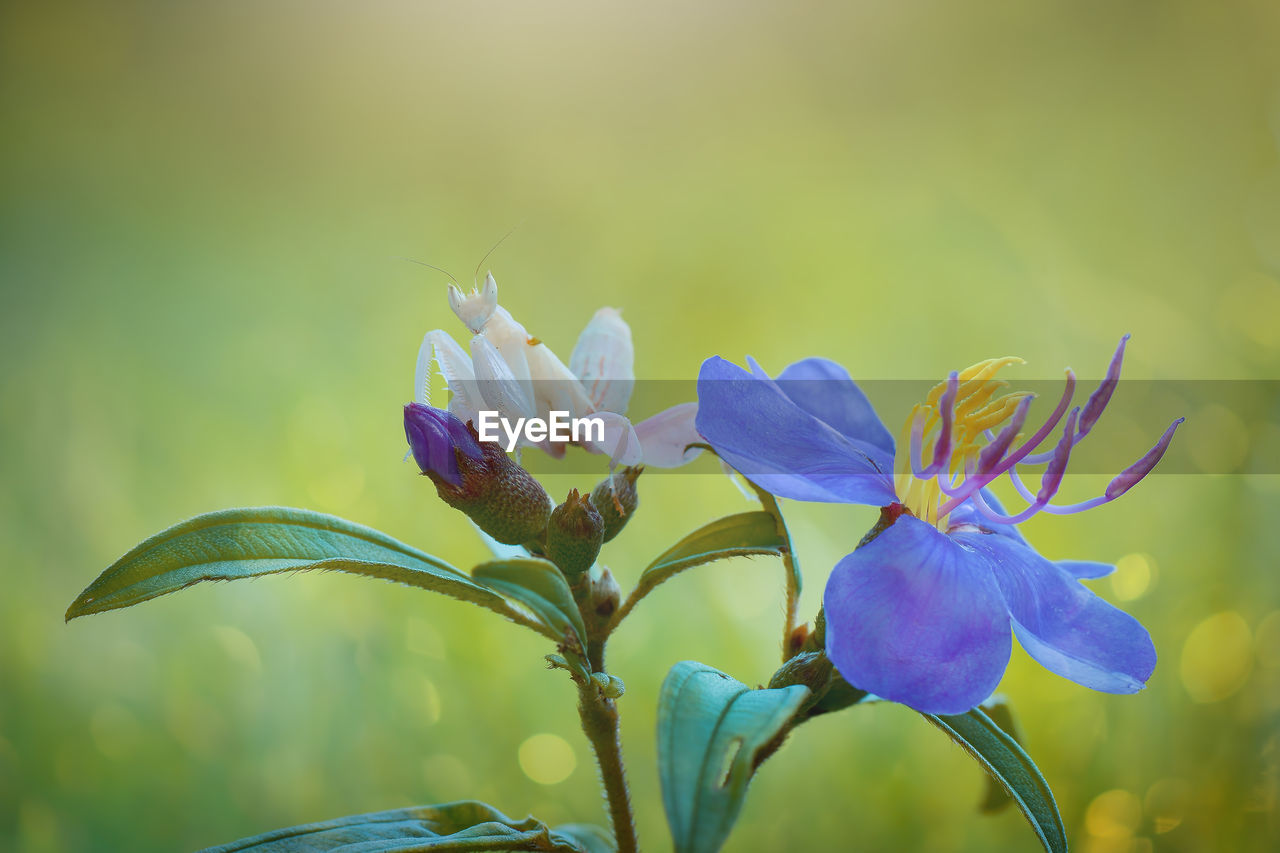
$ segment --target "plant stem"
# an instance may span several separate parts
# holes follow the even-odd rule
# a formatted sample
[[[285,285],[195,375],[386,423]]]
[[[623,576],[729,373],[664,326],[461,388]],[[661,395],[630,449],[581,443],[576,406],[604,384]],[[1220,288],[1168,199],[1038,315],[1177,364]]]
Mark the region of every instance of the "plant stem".
[[[776,499],[773,495],[748,481],[758,497],[764,510],[774,518],[778,534],[785,544],[782,553],[786,581],[785,596],[785,611],[782,644],[782,659],[784,663],[798,650],[792,648],[793,638],[797,624],[799,599],[801,590],[801,573],[793,550],[790,536]]]
[[[601,694],[593,681],[579,685],[579,712],[584,732],[592,746],[600,771],[617,846],[618,853],[637,853],[638,844],[619,738],[619,719],[615,702]]]

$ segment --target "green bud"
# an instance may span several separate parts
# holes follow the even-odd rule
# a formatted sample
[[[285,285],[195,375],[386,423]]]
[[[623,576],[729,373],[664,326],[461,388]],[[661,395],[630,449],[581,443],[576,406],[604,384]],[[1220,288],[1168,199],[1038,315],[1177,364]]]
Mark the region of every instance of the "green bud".
[[[775,672],[769,683],[769,688],[779,688],[797,684],[804,685],[816,694],[827,685],[832,676],[833,666],[823,652],[808,652],[796,655],[783,664],[781,668]]]
[[[603,567],[598,576],[590,579],[589,604],[591,610],[603,619],[607,620],[617,609],[621,600],[621,590],[609,567]]]
[[[622,680],[612,675],[600,672],[596,672],[591,675],[592,680],[602,695],[610,699],[616,699],[621,697],[625,692],[625,685]]]
[[[522,544],[541,538],[551,513],[552,501],[542,485],[522,467],[510,459],[496,442],[477,442],[480,451],[474,459],[459,450],[456,454],[461,483],[455,484],[429,470],[425,472],[433,481],[442,500],[467,514],[486,533],[503,544]]]
[[[571,489],[564,503],[552,510],[547,528],[547,551],[550,558],[571,582],[589,570],[594,563],[602,545],[603,523],[600,514],[587,498],[581,496],[576,489]]]
[[[623,528],[638,506],[638,495],[635,482],[643,470],[642,466],[630,466],[613,473],[594,488],[590,496],[590,501],[599,512],[604,524],[603,542],[611,541]]]

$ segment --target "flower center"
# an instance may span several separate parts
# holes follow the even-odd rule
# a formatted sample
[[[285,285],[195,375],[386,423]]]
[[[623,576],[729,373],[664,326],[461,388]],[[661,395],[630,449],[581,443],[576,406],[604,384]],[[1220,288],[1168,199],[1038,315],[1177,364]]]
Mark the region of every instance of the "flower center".
[[[895,486],[900,501],[916,517],[943,528],[948,507],[943,511],[947,499],[976,471],[983,448],[1005,438],[1002,434],[988,443],[989,432],[1003,425],[1016,415],[1022,402],[1032,396],[1026,392],[998,394],[1009,383],[995,378],[997,373],[1008,365],[1025,363],[1021,358],[1008,356],[984,360],[957,373],[931,390],[923,402],[915,406],[907,419],[900,436],[895,461]],[[1003,443],[1006,447],[1019,437],[1016,428]],[[931,459],[930,463],[922,469],[922,459]]]
[[[989,523],[1015,525],[1041,512],[1069,515],[1114,501],[1142,479],[1158,464],[1183,418],[1176,419],[1148,452],[1112,479],[1101,496],[1070,505],[1051,504],[1062,483],[1072,449],[1090,433],[1116,390],[1128,335],[1122,337],[1103,380],[1082,407],[1070,408],[1076,382],[1074,373],[1068,369],[1062,397],[1044,422],[1028,438],[1021,435],[1034,395],[1018,392],[996,395],[1007,384],[993,377],[1004,367],[1023,360],[1015,357],[992,358],[950,375],[946,381],[933,388],[923,403],[914,407],[904,426],[895,458],[895,489],[899,502],[915,516],[946,531],[948,514],[965,504]],[[1010,516],[991,506],[983,488],[1005,475],[1028,506]],[[1023,482],[1020,467],[1044,465],[1036,493]],[[1060,426],[1061,435],[1051,449],[1035,452]]]

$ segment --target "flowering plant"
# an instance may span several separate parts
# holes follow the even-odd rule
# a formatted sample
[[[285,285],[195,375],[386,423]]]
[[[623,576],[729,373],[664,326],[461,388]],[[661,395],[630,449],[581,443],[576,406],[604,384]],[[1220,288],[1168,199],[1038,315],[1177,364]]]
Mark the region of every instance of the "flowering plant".
[[[951,375],[911,411],[897,443],[845,369],[824,359],[801,360],[773,379],[752,361],[747,371],[715,356],[703,362],[697,398],[634,424],[626,414],[635,378],[631,333],[617,310],[603,308],[589,321],[567,365],[499,305],[492,275],[470,295],[450,286],[450,307],[472,334],[469,354],[441,329],[426,334],[418,358],[413,401],[403,408],[408,451],[442,500],[468,516],[495,554],[468,572],[371,528],[312,511],[276,507],[223,510],[187,520],[140,543],[108,568],[69,607],[67,619],[129,606],[207,580],[231,580],[285,572],[336,571],[395,581],[482,606],[546,637],[555,647],[545,660],[574,683],[582,729],[597,755],[611,827],[514,820],[487,804],[469,800],[349,817],[272,832],[209,850],[298,851],[523,850],[627,853],[639,849],[618,729],[624,682],[605,668],[610,635],[654,588],[690,568],[735,556],[772,556],[787,570],[781,664],[766,686],[754,689],[702,663],[677,662],[664,681],[658,709],[658,760],[663,802],[676,851],[706,853],[722,848],[744,802],[750,779],[796,727],[815,717],[881,699],[910,707],[966,749],[992,777],[992,803],[1016,803],[1047,850],[1066,850],[1064,827],[1049,787],[1018,741],[1008,705],[991,695],[1004,673],[1015,634],[1028,653],[1058,675],[1099,691],[1128,694],[1142,688],[1155,666],[1155,649],[1142,625],[1094,595],[1080,582],[1111,571],[1104,563],[1046,560],[1023,538],[1016,525],[1037,513],[1075,513],[1113,501],[1152,471],[1168,446],[1179,421],[1095,499],[1072,505],[1054,505],[1072,450],[1093,430],[1115,390],[1125,345],[1122,339],[1103,381],[1081,408],[1070,408],[1076,379],[1068,370],[1065,394],[1040,427],[1024,436],[1033,401],[1028,394],[1003,394],[995,374],[1018,359],[992,359]],[[747,481],[759,507],[706,523],[652,559],[626,598],[599,554],[639,509],[638,483],[644,468],[680,466],[707,450]],[[879,505],[881,519],[833,569],[813,629],[796,623],[801,574],[777,498]],[[587,494],[572,489],[558,505],[519,460],[529,446],[561,458],[568,443],[600,455],[605,477]],[[476,428],[490,412],[521,423],[554,421],[557,413],[598,420],[601,431],[558,442],[544,430],[511,437],[514,456]],[[1005,476],[1028,506],[1009,515],[988,488]],[[431,407],[428,390],[437,368],[451,392],[445,408]],[[1022,479],[1026,466],[1045,466],[1034,493]]]

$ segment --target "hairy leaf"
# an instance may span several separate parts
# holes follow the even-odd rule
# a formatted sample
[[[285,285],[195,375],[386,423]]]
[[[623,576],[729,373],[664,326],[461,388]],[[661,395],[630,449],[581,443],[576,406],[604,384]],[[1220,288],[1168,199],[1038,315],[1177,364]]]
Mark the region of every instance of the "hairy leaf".
[[[778,689],[753,689],[700,662],[684,661],[674,666],[662,685],[658,714],[658,762],[664,805],[677,853],[714,853],[724,844],[740,811],[755,768],[781,743],[795,714],[810,692],[800,684]]]
[[[1065,853],[1067,846],[1064,826],[1052,793],[1046,781],[1034,763],[1013,737],[1001,729],[989,716],[977,708],[960,715],[921,715],[942,730],[984,767],[987,771],[1008,793],[1026,817],[1045,849],[1051,853]]]
[[[472,570],[472,577],[476,582],[524,605],[547,627],[549,637],[563,643],[567,636],[572,636],[581,648],[585,649],[586,630],[576,603],[566,581],[557,567],[549,561],[535,558],[514,558],[483,563]]]
[[[336,517],[302,509],[269,507],[232,509],[201,515],[176,525],[140,543],[113,564],[76,598],[66,613],[67,619],[130,606],[205,581],[231,580],[298,571],[339,571],[389,580],[450,595],[512,616],[512,607],[499,596],[441,560],[371,528]]]
[[[439,805],[415,807],[355,816],[283,829],[207,849],[201,853],[312,853],[335,850],[387,853],[466,851],[553,851],[557,853],[612,853],[615,849],[611,837],[599,827],[575,824],[553,830],[532,817],[515,821],[488,805],[475,801],[461,801]]]
[[[751,511],[718,519],[694,531],[654,560],[643,572],[635,588],[615,618],[616,623],[645,596],[660,584],[686,569],[710,562],[737,556],[765,555],[780,556],[786,540],[784,535],[780,534],[774,517],[765,511]]]

